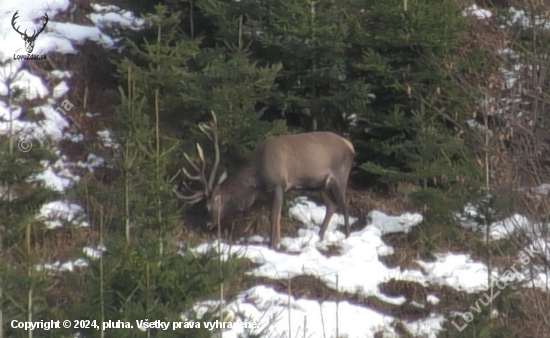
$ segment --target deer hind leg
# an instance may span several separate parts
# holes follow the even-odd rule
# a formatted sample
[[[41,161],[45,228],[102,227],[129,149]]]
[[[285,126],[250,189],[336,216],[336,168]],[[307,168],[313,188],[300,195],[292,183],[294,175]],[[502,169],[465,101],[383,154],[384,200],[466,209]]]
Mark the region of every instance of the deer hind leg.
[[[321,189],[320,194],[326,206],[326,214],[322,224],[319,236],[320,236],[320,241],[323,241],[325,233],[327,229],[329,223],[335,211],[336,206],[334,202],[330,197],[327,190],[322,190]]]
[[[331,180],[330,188],[332,195],[335,199],[339,207],[342,211],[344,215],[345,227],[346,238],[349,238],[350,233],[349,214],[349,210],[346,201],[346,186],[341,185],[338,180]]]
[[[270,247],[275,249],[278,245],[280,237],[280,224],[281,214],[283,199],[283,188],[279,186],[276,187],[273,195],[273,199],[271,213],[271,217],[270,222],[271,226]]]

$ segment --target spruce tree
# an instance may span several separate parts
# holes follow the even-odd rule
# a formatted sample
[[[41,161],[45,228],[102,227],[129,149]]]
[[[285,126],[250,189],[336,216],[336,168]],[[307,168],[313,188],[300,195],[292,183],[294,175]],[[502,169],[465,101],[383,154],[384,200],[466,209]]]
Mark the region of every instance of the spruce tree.
[[[354,58],[350,72],[370,85],[371,102],[359,111],[363,135],[355,140],[361,169],[388,183],[409,182],[425,187],[449,188],[470,181],[474,186],[479,178],[479,170],[474,161],[474,156],[464,143],[463,133],[467,127],[465,122],[472,117],[469,108],[472,102],[471,97],[457,83],[450,81],[449,66],[461,71],[470,66],[460,55],[460,44],[465,35],[467,22],[460,14],[456,2],[424,0],[409,3],[406,9],[402,1],[368,1],[363,15],[359,15],[350,36],[353,47],[351,54]],[[444,194],[433,201],[441,201]]]
[[[156,17],[151,19],[151,25],[159,32],[155,41],[145,42],[141,45],[129,43],[132,53],[140,56],[139,66],[128,58],[117,64],[121,78],[120,94],[121,102],[116,108],[115,138],[120,146],[109,162],[114,164],[118,175],[108,194],[98,189],[89,189],[89,210],[99,234],[97,246],[105,244],[106,250],[99,259],[92,260],[80,285],[83,306],[75,303],[72,311],[80,317],[101,322],[106,320],[130,322],[135,329],[115,329],[106,336],[114,334],[118,337],[207,337],[211,333],[203,327],[199,328],[164,331],[150,328],[143,332],[138,329],[136,321],[144,320],[183,321],[180,314],[188,311],[200,299],[213,296],[223,282],[230,277],[238,267],[233,263],[221,263],[215,254],[197,255],[187,249],[183,249],[175,236],[182,211],[173,193],[174,177],[168,170],[180,155],[181,141],[167,136],[166,118],[178,104],[172,88],[168,87],[157,75],[161,73],[168,78],[170,68],[174,74],[186,73],[180,68],[179,58],[189,51],[177,43],[173,45],[178,24],[178,13],[168,13],[165,7],[158,6]],[[94,330],[90,329],[85,332],[93,335]],[[95,183],[90,180],[90,188]]]
[[[0,122],[8,128],[0,137],[0,326],[0,337],[43,337],[50,334],[45,330],[28,331],[11,328],[11,321],[32,322],[55,319],[55,311],[50,307],[47,299],[49,290],[55,281],[49,275],[50,271],[43,268],[44,260],[48,256],[43,248],[51,233],[43,222],[36,218],[43,204],[54,200],[59,195],[41,182],[35,180],[36,175],[44,170],[43,162],[55,160],[55,156],[49,149],[49,141],[44,132],[39,127],[31,130],[27,128],[21,129],[23,112],[33,110],[26,95],[26,89],[16,84],[20,71],[9,74],[4,72],[2,80],[7,92],[2,103],[5,114]]]
[[[230,30],[229,23],[234,27],[239,27],[239,41],[250,47],[253,57],[260,65],[281,64],[283,69],[276,75],[277,91],[272,94],[267,102],[272,118],[285,118],[289,124],[302,130],[331,130],[347,132],[345,117],[352,114],[351,107],[352,98],[359,94],[349,82],[346,55],[349,45],[347,38],[349,32],[348,19],[353,13],[352,1],[336,2],[331,0],[307,1],[278,0],[237,3],[226,3],[219,1],[209,1],[210,7],[204,6],[205,10],[218,15],[219,33],[220,39],[228,40],[227,31],[237,33],[236,29]],[[233,21],[226,17],[233,14]]]
[[[188,81],[182,81],[182,89],[181,97],[186,106],[186,111],[204,112],[202,120],[209,116],[210,112],[214,111],[218,117],[220,145],[221,151],[224,155],[222,165],[229,165],[231,160],[237,163],[242,162],[259,143],[268,137],[286,133],[286,128],[282,121],[269,122],[262,119],[263,109],[257,108],[273,93],[275,77],[279,69],[277,65],[260,67],[249,60],[249,53],[244,50],[218,47],[213,49],[206,49],[201,52],[200,60],[204,62]],[[206,155],[211,157],[212,151],[208,151]]]

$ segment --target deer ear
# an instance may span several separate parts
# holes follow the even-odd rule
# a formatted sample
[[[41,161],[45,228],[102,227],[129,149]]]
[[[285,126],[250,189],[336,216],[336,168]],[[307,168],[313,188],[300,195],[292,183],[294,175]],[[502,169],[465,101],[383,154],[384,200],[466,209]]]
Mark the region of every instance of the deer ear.
[[[227,178],[227,171],[224,171],[220,177],[219,177],[217,185],[221,185]]]

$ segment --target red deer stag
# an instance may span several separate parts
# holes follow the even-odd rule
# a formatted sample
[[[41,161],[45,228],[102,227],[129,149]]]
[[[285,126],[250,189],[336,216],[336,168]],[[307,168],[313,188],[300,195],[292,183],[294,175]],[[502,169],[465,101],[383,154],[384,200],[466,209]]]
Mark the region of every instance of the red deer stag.
[[[280,237],[280,223],[283,193],[293,190],[318,190],[327,208],[320,232],[320,239],[323,240],[328,224],[338,205],[344,214],[346,237],[350,234],[349,215],[345,194],[348,179],[354,158],[355,152],[351,142],[331,132],[313,132],[275,137],[267,139],[257,148],[238,171],[230,177],[223,173],[214,187],[214,182],[220,156],[216,115],[212,112],[213,121],[208,125],[201,123],[198,128],[214,143],[215,157],[213,168],[207,181],[205,170],[206,165],[203,151],[200,145],[196,144],[200,165],[195,164],[186,153],[185,158],[196,171],[197,175],[190,175],[184,167],[183,171],[188,179],[198,181],[203,185],[203,190],[185,196],[177,192],[177,196],[189,204],[194,204],[205,198],[213,225],[218,225],[225,216],[237,211],[243,211],[251,207],[261,193],[267,193],[273,196],[270,221],[271,227],[270,248],[277,248]],[[190,190],[184,181],[182,186]]]

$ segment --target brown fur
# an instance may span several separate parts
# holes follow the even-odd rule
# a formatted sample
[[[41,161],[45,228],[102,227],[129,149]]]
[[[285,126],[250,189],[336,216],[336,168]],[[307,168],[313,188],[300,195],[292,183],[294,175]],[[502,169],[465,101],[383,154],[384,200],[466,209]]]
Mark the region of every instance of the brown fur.
[[[206,176],[204,155],[201,147],[197,143],[197,150],[201,164],[197,165],[192,162],[187,154],[184,155],[198,174],[192,176],[184,168],[184,172],[188,179],[201,182],[204,187],[204,191],[197,191],[187,196],[176,193],[178,197],[191,204],[207,197],[207,205],[213,225],[218,225],[227,214],[248,209],[262,193],[272,195],[270,247],[277,247],[280,237],[280,220],[284,193],[293,190],[318,190],[327,208],[320,232],[320,238],[322,241],[330,220],[338,205],[344,214],[346,237],[350,235],[349,212],[346,200],[346,187],[355,154],[354,148],[351,142],[331,132],[314,132],[274,137],[266,140],[257,148],[238,171],[224,181],[223,175],[214,187],[214,181],[220,158],[220,152],[218,142],[218,130],[216,114],[212,111],[212,121],[209,125],[199,123],[199,129],[214,143],[215,157],[213,168],[208,179]],[[187,183],[182,185],[188,188]]]
[[[343,210],[346,223],[346,234],[349,235],[349,219],[345,197],[345,191],[355,152],[351,142],[331,132],[311,132],[300,134],[280,136],[271,138],[263,142],[236,173],[223,182],[215,190],[211,198],[212,219],[215,225],[219,213],[220,221],[225,216],[234,212],[247,210],[260,195],[265,193],[273,195],[273,204],[271,214],[271,239],[270,244],[273,248],[278,244],[280,233],[279,227],[283,193],[292,190],[319,190],[327,207],[327,213],[323,222],[320,235],[322,240],[329,221],[334,212],[337,204]]]

